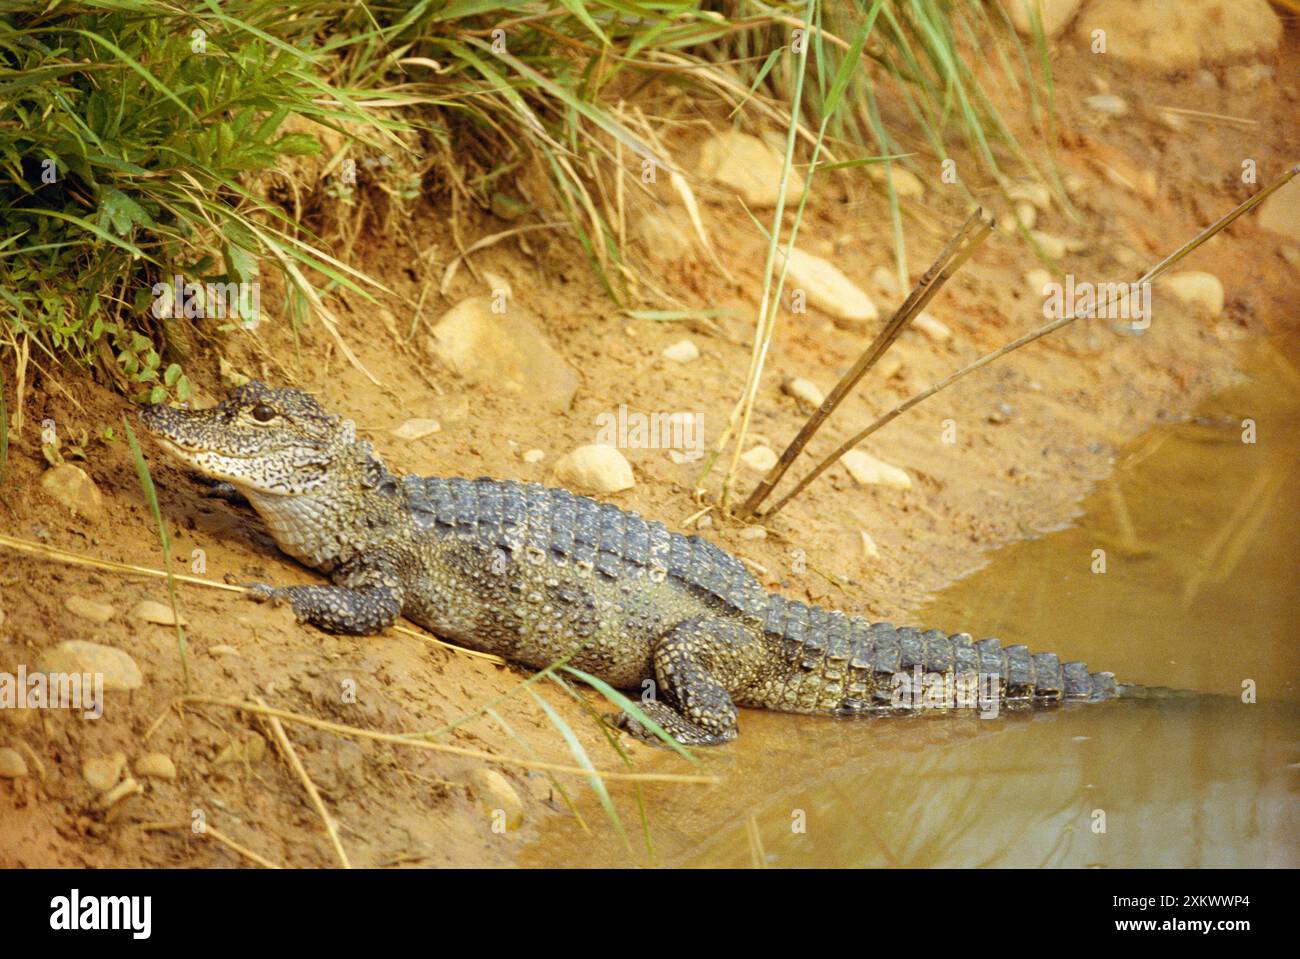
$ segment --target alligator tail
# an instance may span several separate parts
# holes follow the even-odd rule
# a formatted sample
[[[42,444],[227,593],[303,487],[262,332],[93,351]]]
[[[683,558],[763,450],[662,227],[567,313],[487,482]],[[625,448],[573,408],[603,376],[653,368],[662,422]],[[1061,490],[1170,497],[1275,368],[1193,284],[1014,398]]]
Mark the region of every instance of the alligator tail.
[[[1013,708],[1069,702],[1091,702],[1150,695],[1143,687],[1117,684],[1113,673],[1090,671],[1084,662],[1061,662],[1056,653],[1032,653],[1026,645],[1003,645],[996,639],[973,640],[969,634],[901,627],[779,599],[768,608],[767,631],[781,635],[790,667],[785,684],[768,692],[767,707],[797,712],[854,713],[931,706],[954,709],[985,709],[993,703]]]

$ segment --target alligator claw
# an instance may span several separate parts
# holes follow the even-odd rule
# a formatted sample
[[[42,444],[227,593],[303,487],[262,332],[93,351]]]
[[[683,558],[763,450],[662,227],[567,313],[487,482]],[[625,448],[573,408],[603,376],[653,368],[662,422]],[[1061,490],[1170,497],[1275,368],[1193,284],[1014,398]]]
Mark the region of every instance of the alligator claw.
[[[248,583],[243,585],[247,591],[246,596],[255,602],[269,602],[273,605],[279,606],[289,598],[284,591],[263,583]]]

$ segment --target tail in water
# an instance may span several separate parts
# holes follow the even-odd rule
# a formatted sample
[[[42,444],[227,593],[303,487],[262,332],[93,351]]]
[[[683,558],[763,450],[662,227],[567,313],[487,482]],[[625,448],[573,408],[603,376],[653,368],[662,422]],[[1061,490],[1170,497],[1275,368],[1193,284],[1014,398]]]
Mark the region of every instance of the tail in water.
[[[1043,705],[1064,701],[1093,702],[1145,694],[1144,688],[1117,684],[1111,672],[1090,672],[1084,662],[1061,662],[1054,652],[1032,653],[1026,645],[1002,646],[998,639],[973,640],[971,636],[880,623],[775,597],[768,605],[766,630],[782,636],[792,668],[782,688],[774,691],[770,707],[792,711],[854,713],[929,705],[950,708],[985,708],[992,700],[1009,707]]]

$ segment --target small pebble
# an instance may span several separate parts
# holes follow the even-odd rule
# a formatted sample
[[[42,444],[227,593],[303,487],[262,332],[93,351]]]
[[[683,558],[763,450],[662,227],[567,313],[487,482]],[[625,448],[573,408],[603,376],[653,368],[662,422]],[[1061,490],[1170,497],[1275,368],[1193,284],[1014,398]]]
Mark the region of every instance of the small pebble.
[[[12,748],[5,747],[0,749],[0,778],[8,778],[13,779],[27,777],[29,773],[27,765],[22,755]]]
[[[801,406],[810,409],[817,409],[824,401],[825,397],[818,387],[809,380],[801,378],[793,378],[783,382],[783,390],[789,395],[797,400]]]
[[[133,619],[161,625],[176,625],[177,621],[174,612],[170,606],[151,600],[141,600],[132,609],[130,615]],[[179,625],[186,625],[186,621],[182,617]]]
[[[592,492],[605,493],[617,492],[632,488],[635,484],[632,468],[622,453],[613,446],[595,444],[580,447],[558,460],[554,468],[555,476],[561,485]]]
[[[905,471],[872,456],[861,450],[850,450],[842,457],[841,461],[854,481],[862,485],[878,485],[901,490],[906,490],[912,487],[911,479]]]
[[[913,326],[928,338],[937,343],[943,343],[951,340],[953,334],[949,327],[926,312],[921,312],[913,321]]]
[[[493,769],[480,768],[471,771],[468,778],[470,791],[478,801],[483,809],[494,822],[499,822],[508,830],[518,829],[524,821],[524,806],[519,794],[503,774]]]
[[[416,418],[407,420],[391,431],[394,436],[400,439],[408,441],[415,441],[437,433],[441,430],[440,424],[437,420]]]
[[[143,755],[135,763],[135,773],[139,776],[166,780],[170,781],[177,779],[177,772],[173,760],[165,754],[156,752]]]
[[[83,762],[82,771],[83,779],[97,792],[102,793],[111,789],[117,784],[126,765],[127,760],[125,754],[119,751],[107,757],[100,757],[89,759]]]
[[[1111,94],[1099,94],[1085,98],[1084,103],[1089,109],[1106,116],[1116,117],[1125,115],[1129,108],[1127,102],[1117,95]]]
[[[533,464],[542,461],[545,457],[545,453],[543,450],[534,448],[526,451],[522,455],[522,460],[526,463]]]
[[[896,273],[882,266],[877,266],[871,271],[870,278],[875,287],[892,296],[897,296],[899,292],[899,286]]]
[[[768,447],[759,445],[752,448],[741,455],[740,459],[746,466],[755,471],[765,473],[773,467],[778,461],[777,454]]]
[[[73,594],[65,599],[64,604],[67,610],[77,616],[99,624],[103,624],[113,617],[115,611],[111,605],[90,600]]]
[[[699,358],[700,354],[699,350],[695,343],[688,339],[684,339],[665,348],[662,354],[665,358],[671,361],[681,363],[691,362]]]
[[[860,534],[863,553],[866,558],[874,560],[880,558],[880,553],[877,545],[872,537],[864,530],[859,530]]]

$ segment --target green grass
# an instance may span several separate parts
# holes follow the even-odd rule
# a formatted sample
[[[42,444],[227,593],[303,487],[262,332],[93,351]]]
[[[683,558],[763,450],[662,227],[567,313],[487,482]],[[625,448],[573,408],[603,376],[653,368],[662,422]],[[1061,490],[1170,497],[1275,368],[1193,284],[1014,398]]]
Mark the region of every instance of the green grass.
[[[349,358],[324,296],[339,288],[368,297],[385,290],[330,251],[332,245],[306,227],[325,224],[324,208],[358,216],[380,202],[398,211],[433,186],[487,210],[533,211],[538,204],[562,211],[610,297],[629,309],[628,271],[606,185],[646,157],[673,171],[676,160],[642,134],[618,104],[647,82],[691,88],[691,94],[734,102],[734,113],[800,131],[800,150],[821,141],[827,165],[851,166],[879,153],[916,168],[946,155],[955,136],[998,178],[1007,159],[1025,160],[968,62],[992,30],[994,17],[978,0],[896,0],[774,6],[741,0],[714,10],[684,2],[494,3],[472,1],[365,3],[241,0],[185,5],[127,0],[7,7],[0,14],[0,221],[0,328],[6,343],[29,337],[48,357],[98,366],[122,391],[139,400],[187,399],[190,366],[242,332],[248,316],[196,319],[154,315],[155,285],[179,275],[200,284],[260,283],[264,269],[281,274],[289,317],[317,317]],[[992,45],[1010,82],[1027,84],[1036,114],[1043,112],[1028,56],[1005,32]],[[791,31],[809,9],[817,26],[808,57],[790,56]],[[902,212],[891,190],[889,200],[898,268],[905,266]],[[383,168],[363,167],[355,186],[339,176],[348,158],[383,161]],[[528,196],[529,173],[550,182],[550,196]],[[805,58],[817,69],[796,104]],[[905,136],[891,126],[914,121],[922,136]],[[322,155],[321,130],[330,131],[330,154]],[[295,182],[309,168],[322,179]]]
[[[141,448],[128,419],[124,415],[123,422],[128,443],[137,472],[137,476],[155,522],[164,557],[164,566],[167,576],[169,600],[175,626],[185,691],[190,689],[190,674],[187,650],[187,643],[177,601],[170,540],[166,530],[153,481]]]

